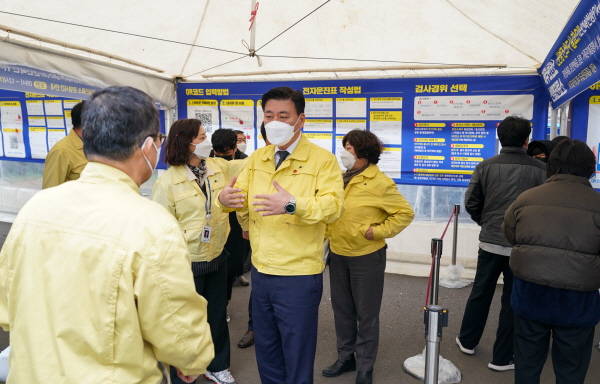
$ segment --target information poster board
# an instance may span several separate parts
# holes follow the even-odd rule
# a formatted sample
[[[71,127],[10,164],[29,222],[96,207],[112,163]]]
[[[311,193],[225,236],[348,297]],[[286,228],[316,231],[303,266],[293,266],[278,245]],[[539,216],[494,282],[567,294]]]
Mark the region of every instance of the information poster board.
[[[47,96],[35,93],[0,90],[0,160],[43,161],[49,151],[55,143],[66,136],[71,131],[71,110],[80,100],[69,99],[62,97]]]
[[[600,82],[595,84],[590,88],[573,99],[571,104],[572,112],[572,123],[571,138],[586,142],[596,156],[596,173],[590,181],[595,189],[600,189],[600,163],[598,160],[600,145]]]
[[[532,121],[534,139],[544,139],[547,121],[549,100],[540,76],[487,76],[472,77],[393,79],[379,79],[229,83],[180,83],[177,90],[179,118],[199,118],[209,133],[219,128],[239,129],[246,133],[248,141],[248,154],[264,145],[258,130],[263,118],[260,100],[264,93],[273,87],[286,86],[302,91],[306,99],[304,134],[314,143],[335,153],[339,152],[344,134],[354,129],[364,129],[375,133],[385,145],[379,167],[398,183],[407,184],[465,186],[476,165],[481,161],[496,154],[499,150],[496,134],[497,124],[507,116],[516,115]]]
[[[51,148],[60,140],[68,135],[72,128],[71,113],[74,106],[82,100],[62,97],[50,96],[36,93],[0,90],[0,160],[7,160],[33,162],[43,162]],[[165,133],[165,111],[160,110],[160,122],[161,132]],[[161,161],[158,168],[166,168],[165,164]]]

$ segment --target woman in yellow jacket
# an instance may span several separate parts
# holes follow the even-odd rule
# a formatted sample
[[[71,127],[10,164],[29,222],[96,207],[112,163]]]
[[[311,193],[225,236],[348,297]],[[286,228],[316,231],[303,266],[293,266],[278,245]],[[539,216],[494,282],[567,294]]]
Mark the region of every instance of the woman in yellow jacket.
[[[208,302],[208,319],[215,349],[215,357],[209,366],[205,376],[217,384],[226,383],[236,383],[230,372],[230,346],[229,333],[226,317],[227,295],[227,256],[224,252],[224,246],[230,230],[228,215],[215,204],[217,197],[228,181],[228,164],[224,159],[208,157],[212,148],[211,143],[200,120],[192,119],[183,119],[177,121],[171,126],[167,140],[165,161],[170,166],[158,179],[153,188],[152,199],[165,207],[177,220],[187,242],[196,289]],[[174,384],[183,383],[172,369],[171,378]]]
[[[394,181],[384,174],[377,166],[382,150],[382,144],[374,134],[360,130],[352,130],[343,139],[344,149],[341,154],[341,161],[347,170],[343,176],[345,190],[343,212],[339,220],[329,226],[327,236],[330,242],[330,252],[329,267],[332,305],[334,314],[337,340],[338,358],[336,362],[322,371],[323,376],[332,377],[357,369],[356,384],[372,383],[372,373],[378,348],[379,330],[379,315],[383,291],[387,247],[384,239],[395,236],[410,224],[414,215],[412,207],[398,191]]]

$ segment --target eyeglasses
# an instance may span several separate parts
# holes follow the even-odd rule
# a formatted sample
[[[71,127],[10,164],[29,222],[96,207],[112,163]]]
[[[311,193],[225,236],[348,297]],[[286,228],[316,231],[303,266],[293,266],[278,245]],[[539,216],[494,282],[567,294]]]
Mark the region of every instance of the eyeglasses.
[[[148,135],[151,137],[155,139],[158,138],[160,142],[160,145],[162,145],[167,138],[167,136],[161,133],[157,133],[159,134]]]

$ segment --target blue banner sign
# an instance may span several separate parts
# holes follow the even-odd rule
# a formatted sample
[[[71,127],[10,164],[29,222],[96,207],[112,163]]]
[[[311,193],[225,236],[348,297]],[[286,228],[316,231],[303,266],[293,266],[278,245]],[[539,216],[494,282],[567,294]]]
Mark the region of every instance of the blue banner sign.
[[[553,108],[557,108],[591,86],[600,79],[600,0],[583,0],[579,4],[540,68],[539,72],[542,76],[548,90]]]
[[[87,99],[92,93],[100,88],[85,84],[72,77],[19,65],[0,63],[0,89],[25,92],[30,92],[75,99]]]

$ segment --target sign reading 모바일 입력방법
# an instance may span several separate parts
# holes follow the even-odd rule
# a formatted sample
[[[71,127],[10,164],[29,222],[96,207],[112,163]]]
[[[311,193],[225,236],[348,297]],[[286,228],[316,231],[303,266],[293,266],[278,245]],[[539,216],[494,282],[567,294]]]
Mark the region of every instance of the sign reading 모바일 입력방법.
[[[600,79],[600,0],[590,0],[588,1],[581,1],[550,51],[539,70],[549,93],[552,105],[555,109],[560,106],[588,88]]]

